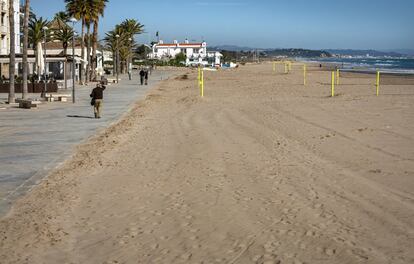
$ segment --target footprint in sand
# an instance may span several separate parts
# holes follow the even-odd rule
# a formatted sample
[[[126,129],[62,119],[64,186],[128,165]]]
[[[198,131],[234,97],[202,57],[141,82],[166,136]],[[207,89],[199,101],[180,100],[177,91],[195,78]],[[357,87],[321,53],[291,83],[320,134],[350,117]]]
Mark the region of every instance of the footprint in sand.
[[[162,251],[161,249],[161,254],[164,255],[166,255],[170,253],[170,250],[168,249],[163,249]]]
[[[313,206],[314,209],[318,209],[323,207],[323,205],[319,203],[315,203]]]
[[[289,230],[287,233],[288,236],[293,236],[291,237],[296,236],[296,232],[292,230]]]
[[[325,254],[329,256],[333,256],[336,252],[336,250],[335,249],[325,248],[324,251]]]
[[[316,236],[316,232],[311,230],[308,230],[305,234],[306,236],[311,237],[315,237]]]
[[[200,231],[200,229],[190,229],[189,232],[194,233],[196,233]]]
[[[153,233],[155,231],[153,230],[147,229],[149,230],[145,230],[143,233],[148,235]]]
[[[181,255],[180,258],[186,261],[190,260],[192,256],[192,253],[185,253]]]
[[[354,248],[356,249],[348,250],[348,253],[350,253],[358,258],[362,260],[366,260],[369,259],[369,258],[366,253],[365,250],[364,250],[360,248]]]
[[[154,250],[155,250],[159,248],[159,244],[155,243],[156,244],[153,244],[149,247]]]
[[[187,227],[191,225],[191,223],[187,222],[185,222],[180,225],[183,227]]]

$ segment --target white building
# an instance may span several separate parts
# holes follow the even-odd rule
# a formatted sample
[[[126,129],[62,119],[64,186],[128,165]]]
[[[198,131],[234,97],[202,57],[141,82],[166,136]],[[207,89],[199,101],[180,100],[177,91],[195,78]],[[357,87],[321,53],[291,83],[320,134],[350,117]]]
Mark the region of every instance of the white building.
[[[184,43],[180,43],[176,40],[173,41],[173,43],[164,43],[161,39],[158,43],[153,45],[152,52],[149,56],[150,59],[156,59],[175,58],[178,54],[182,53],[187,57],[185,62],[187,66],[192,65],[197,65],[201,64],[203,65],[220,66],[222,54],[218,52],[211,52],[207,51],[207,42],[195,43],[191,43],[186,39]]]
[[[10,37],[9,14],[9,0],[0,0],[0,38],[1,36],[0,43],[0,55],[8,56],[10,53]],[[20,40],[20,0],[13,0],[14,5],[15,37],[15,50],[16,54],[21,53]],[[8,75],[9,69],[8,70],[9,64],[7,63],[2,63],[0,69],[0,73]]]
[[[8,55],[10,52],[10,38],[9,15],[9,5],[8,0],[0,0],[0,10],[1,14],[0,23],[0,32],[1,36],[0,47],[0,55]],[[16,53],[20,53],[20,7],[19,0],[14,0],[14,10],[15,32],[15,49]]]

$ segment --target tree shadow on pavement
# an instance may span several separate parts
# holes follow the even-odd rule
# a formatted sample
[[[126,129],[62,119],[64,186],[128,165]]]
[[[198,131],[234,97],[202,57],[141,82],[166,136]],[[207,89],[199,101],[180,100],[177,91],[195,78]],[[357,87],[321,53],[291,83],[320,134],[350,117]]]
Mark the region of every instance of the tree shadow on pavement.
[[[81,118],[92,119],[96,119],[94,117],[88,116],[73,115],[67,115],[67,117],[74,118]]]

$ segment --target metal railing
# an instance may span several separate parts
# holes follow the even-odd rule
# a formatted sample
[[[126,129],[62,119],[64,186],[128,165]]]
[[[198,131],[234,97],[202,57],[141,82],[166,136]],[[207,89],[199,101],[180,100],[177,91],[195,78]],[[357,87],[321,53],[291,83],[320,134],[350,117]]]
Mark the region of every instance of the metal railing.
[[[7,13],[8,11],[6,6],[6,2],[4,0],[0,0],[0,11],[4,13],[6,12]]]

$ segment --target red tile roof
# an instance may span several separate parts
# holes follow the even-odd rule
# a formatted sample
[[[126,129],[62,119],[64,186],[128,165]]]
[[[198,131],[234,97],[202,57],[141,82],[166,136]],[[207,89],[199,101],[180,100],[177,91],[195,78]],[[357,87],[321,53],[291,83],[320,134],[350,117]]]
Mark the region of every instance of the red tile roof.
[[[173,47],[178,46],[194,46],[201,47],[202,45],[202,43],[176,43],[178,44],[172,43],[165,43],[161,44],[157,44],[157,46],[162,47],[175,46]]]

